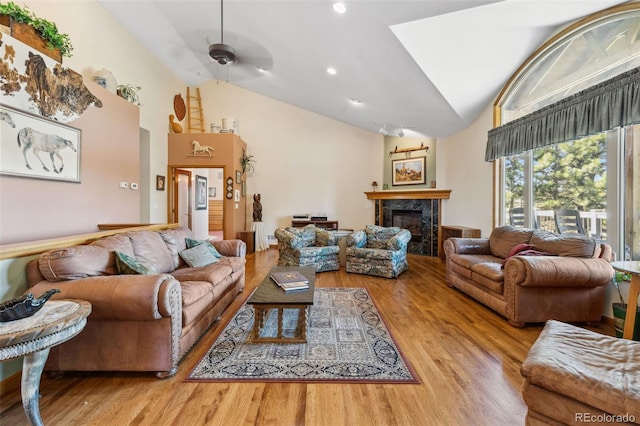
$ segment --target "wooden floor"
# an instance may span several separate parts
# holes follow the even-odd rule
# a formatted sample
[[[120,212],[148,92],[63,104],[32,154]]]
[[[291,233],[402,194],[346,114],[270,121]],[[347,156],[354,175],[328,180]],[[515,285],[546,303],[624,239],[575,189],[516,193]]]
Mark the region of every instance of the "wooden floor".
[[[160,380],[151,374],[105,373],[95,374],[77,373],[54,379],[42,378],[40,408],[45,425],[372,425],[523,425],[526,409],[520,393],[522,381],[519,368],[530,347],[541,331],[542,324],[519,329],[509,326],[504,319],[445,283],[445,268],[438,258],[409,255],[410,269],[395,280],[345,273],[345,269],[317,274],[316,285],[322,287],[363,287],[368,290],[405,356],[412,365],[422,384],[313,384],[291,383],[184,383],[184,379],[214,341],[224,325],[277,261],[277,250],[272,249],[248,256],[246,288],[218,323],[211,328],[180,364],[178,373],[170,379]],[[27,425],[18,390],[5,392],[0,399],[0,425]],[[610,328],[602,325],[600,332],[611,334]]]

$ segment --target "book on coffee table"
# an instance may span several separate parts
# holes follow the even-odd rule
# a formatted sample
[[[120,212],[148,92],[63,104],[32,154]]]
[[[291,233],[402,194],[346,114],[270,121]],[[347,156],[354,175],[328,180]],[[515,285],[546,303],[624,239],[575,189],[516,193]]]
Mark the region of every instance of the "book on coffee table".
[[[304,290],[309,288],[309,284],[302,282],[294,282],[292,283],[288,283],[278,284],[285,292],[297,290]]]
[[[283,271],[279,272],[271,272],[270,276],[277,284],[294,283],[299,282],[304,283],[308,283],[308,279],[298,271]]]
[[[303,276],[300,272],[296,271],[288,271],[284,272],[272,272],[270,275],[271,278],[275,283],[286,291],[293,290],[298,290],[305,289],[309,288],[308,279]]]

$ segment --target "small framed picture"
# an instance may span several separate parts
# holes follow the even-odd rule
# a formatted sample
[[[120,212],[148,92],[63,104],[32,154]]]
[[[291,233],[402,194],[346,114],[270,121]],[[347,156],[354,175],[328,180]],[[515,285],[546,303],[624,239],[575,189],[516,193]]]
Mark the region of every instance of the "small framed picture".
[[[237,170],[236,173],[236,182],[237,184],[241,184],[242,180],[242,176],[241,171]]]
[[[242,181],[241,192],[242,197],[245,197],[246,195],[246,181]]]
[[[207,178],[202,176],[197,175],[195,176],[196,190],[196,210],[207,210]]]
[[[215,198],[216,196],[216,187],[209,187],[208,190],[208,194],[209,198]]]
[[[165,189],[165,176],[160,175],[156,175],[156,190],[160,191],[164,191]]]
[[[234,201],[239,202],[240,200],[240,190],[236,189],[234,192]]]

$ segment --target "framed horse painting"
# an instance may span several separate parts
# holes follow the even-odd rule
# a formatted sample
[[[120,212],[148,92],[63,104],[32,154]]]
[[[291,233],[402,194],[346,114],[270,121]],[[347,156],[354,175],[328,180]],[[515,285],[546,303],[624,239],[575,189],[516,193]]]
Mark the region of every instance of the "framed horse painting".
[[[67,125],[0,104],[0,174],[31,178],[55,180],[79,183],[81,166],[81,130]]]

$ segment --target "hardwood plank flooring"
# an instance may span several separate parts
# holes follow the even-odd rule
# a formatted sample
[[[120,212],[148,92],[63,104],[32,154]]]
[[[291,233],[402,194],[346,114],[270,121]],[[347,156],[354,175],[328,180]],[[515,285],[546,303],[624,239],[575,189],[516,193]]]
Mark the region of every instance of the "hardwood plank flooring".
[[[368,290],[399,346],[419,377],[421,384],[315,384],[293,383],[187,383],[183,381],[242,303],[277,261],[277,249],[249,254],[246,270],[246,288],[222,317],[202,338],[180,364],[178,373],[172,378],[161,380],[150,374],[110,373],[70,373],[57,379],[42,378],[40,408],[43,421],[49,425],[312,425],[523,425],[527,409],[521,397],[522,378],[519,369],[529,349],[541,331],[542,324],[517,329],[508,325],[506,320],[462,293],[447,286],[445,280],[445,265],[437,258],[409,255],[410,270],[394,280],[347,273],[343,270],[317,274],[316,285],[320,287],[363,287]],[[8,389],[0,397],[0,425],[28,425],[21,402],[19,389]],[[596,323],[591,328],[612,335],[611,327]]]

